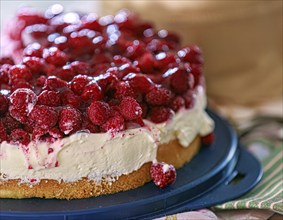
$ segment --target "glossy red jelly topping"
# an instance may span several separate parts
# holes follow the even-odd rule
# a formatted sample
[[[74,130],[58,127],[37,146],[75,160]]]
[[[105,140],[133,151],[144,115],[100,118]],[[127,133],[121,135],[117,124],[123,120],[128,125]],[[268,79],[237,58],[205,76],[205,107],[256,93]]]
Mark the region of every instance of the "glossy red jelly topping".
[[[33,140],[52,140],[69,135],[81,130],[87,130],[92,133],[126,130],[133,124],[137,126],[143,126],[143,119],[148,119],[155,123],[165,122],[176,112],[183,108],[191,108],[194,104],[194,90],[196,86],[203,83],[202,65],[203,61],[201,50],[195,45],[181,47],[179,36],[167,30],[156,30],[153,25],[140,19],[137,15],[126,10],[118,12],[115,16],[105,16],[100,18],[94,14],[82,14],[73,12],[65,13],[61,10],[52,10],[53,5],[44,14],[26,8],[20,10],[5,33],[8,40],[7,44],[14,45],[14,51],[3,51],[8,55],[0,58],[0,142],[7,140],[16,143],[28,144],[31,135]]]

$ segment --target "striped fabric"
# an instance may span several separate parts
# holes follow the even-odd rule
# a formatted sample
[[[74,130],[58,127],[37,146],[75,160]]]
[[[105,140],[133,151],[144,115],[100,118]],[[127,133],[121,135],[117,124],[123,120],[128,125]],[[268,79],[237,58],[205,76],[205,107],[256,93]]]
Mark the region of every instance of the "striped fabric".
[[[240,198],[233,201],[230,201],[221,205],[214,207],[217,209],[266,209],[271,210],[280,214],[283,214],[283,146],[276,149],[267,159],[263,161],[263,169],[264,173],[261,181],[254,189],[244,196]]]

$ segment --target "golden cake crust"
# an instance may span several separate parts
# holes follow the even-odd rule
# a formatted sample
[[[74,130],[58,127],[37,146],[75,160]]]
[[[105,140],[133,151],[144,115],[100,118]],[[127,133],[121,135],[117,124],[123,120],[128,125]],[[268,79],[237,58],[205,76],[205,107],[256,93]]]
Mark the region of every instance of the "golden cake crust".
[[[104,180],[99,184],[94,181],[90,181],[86,178],[75,182],[59,182],[56,180],[49,180],[43,179],[37,184],[31,187],[26,184],[19,184],[20,180],[14,180],[0,181],[0,198],[18,198],[16,199],[37,197],[42,198],[72,199],[87,198],[89,197],[115,193],[132,189],[139,187],[150,181],[151,181],[150,170],[151,162],[145,164],[137,170],[127,175],[122,175],[115,181],[111,183]],[[196,137],[190,145],[186,148],[182,147],[177,140],[172,141],[167,144],[159,145],[157,153],[157,160],[171,164],[178,168],[182,167],[187,162],[191,160],[194,155],[196,155],[200,147],[200,137]]]

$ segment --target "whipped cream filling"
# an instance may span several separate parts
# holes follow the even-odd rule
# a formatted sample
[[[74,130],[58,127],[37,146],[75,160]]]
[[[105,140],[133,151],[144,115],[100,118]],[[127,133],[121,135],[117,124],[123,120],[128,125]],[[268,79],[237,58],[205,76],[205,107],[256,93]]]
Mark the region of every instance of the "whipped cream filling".
[[[110,133],[93,133],[79,132],[70,136],[57,141],[51,144],[46,142],[31,142],[27,147],[14,145],[2,141],[0,147],[0,180],[20,179],[22,183],[29,183],[34,184],[38,182],[42,179],[52,179],[67,182],[73,182],[81,179],[84,177],[99,182],[104,178],[110,182],[113,181],[123,174],[128,174],[138,169],[144,164],[148,162],[155,161],[157,152],[158,145],[168,143],[172,140],[177,139],[183,147],[187,147],[197,135],[206,135],[213,131],[214,126],[213,122],[204,110],[206,106],[206,96],[203,87],[199,86],[196,90],[194,107],[190,109],[180,109],[169,121],[162,123],[156,124],[144,119],[145,126],[140,128],[135,128],[120,132],[114,135]]]

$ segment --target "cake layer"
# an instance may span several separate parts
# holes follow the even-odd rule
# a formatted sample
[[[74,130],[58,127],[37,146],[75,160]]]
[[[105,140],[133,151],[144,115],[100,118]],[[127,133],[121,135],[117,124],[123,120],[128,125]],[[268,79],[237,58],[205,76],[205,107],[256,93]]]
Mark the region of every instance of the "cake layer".
[[[75,182],[60,182],[56,180],[42,179],[37,185],[19,184],[22,180],[16,180],[0,181],[0,198],[28,198],[35,197],[46,198],[69,199],[87,198],[89,197],[115,193],[118,192],[136,188],[143,185],[151,180],[150,171],[151,161],[143,165],[137,170],[129,174],[118,177],[116,181],[112,182],[108,182],[108,180],[103,179],[99,184],[94,181],[86,178]],[[158,145],[157,156],[157,160],[172,164],[177,168],[180,168],[185,163],[189,161],[199,151],[200,145],[200,138],[196,137],[190,145],[186,147],[181,146],[177,139],[165,144]]]

